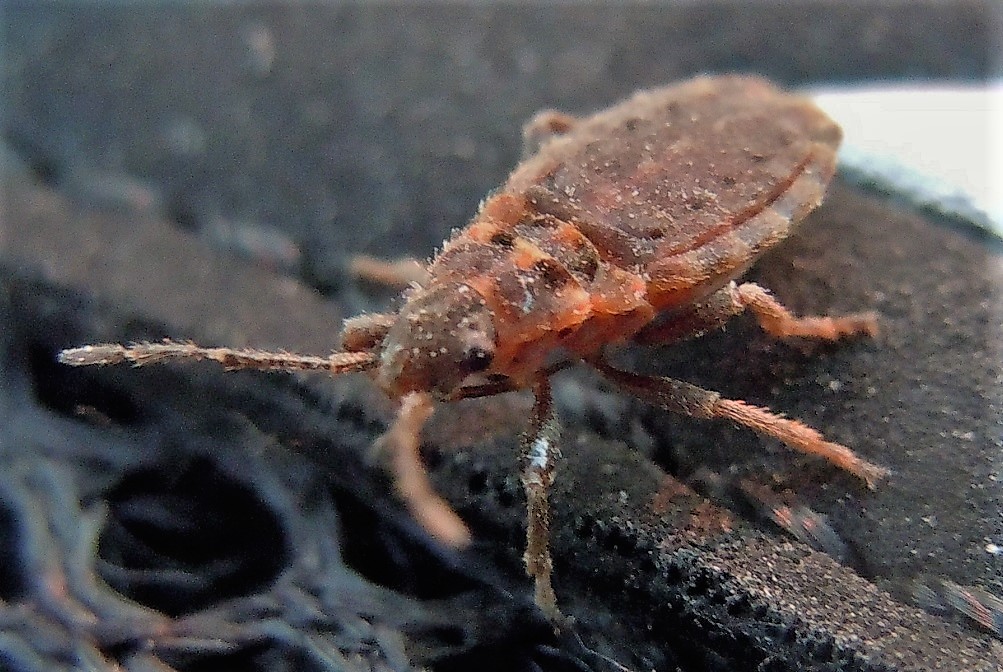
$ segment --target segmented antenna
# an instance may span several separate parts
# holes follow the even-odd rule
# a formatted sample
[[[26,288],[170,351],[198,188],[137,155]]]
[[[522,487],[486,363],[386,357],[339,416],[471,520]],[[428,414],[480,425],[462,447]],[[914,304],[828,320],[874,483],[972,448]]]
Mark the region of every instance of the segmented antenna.
[[[160,342],[141,342],[128,345],[114,344],[95,344],[64,350],[59,353],[58,360],[62,363],[75,366],[120,364],[128,362],[135,366],[160,363],[175,359],[214,360],[228,370],[249,369],[271,371],[277,370],[292,371],[317,370],[326,371],[334,375],[367,370],[376,366],[377,357],[371,352],[337,352],[325,357],[302,355],[282,351],[272,352],[253,349],[207,348],[191,342],[177,342],[166,339]]]

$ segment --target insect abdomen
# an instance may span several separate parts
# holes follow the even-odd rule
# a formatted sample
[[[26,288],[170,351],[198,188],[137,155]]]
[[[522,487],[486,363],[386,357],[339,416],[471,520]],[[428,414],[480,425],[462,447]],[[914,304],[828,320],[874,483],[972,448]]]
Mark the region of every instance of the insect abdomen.
[[[570,222],[593,243],[601,258],[615,267],[649,279],[649,300],[659,310],[696,300],[743,270],[760,252],[776,243],[819,201],[835,168],[835,152],[841,136],[838,126],[807,99],[781,91],[761,79],[746,77],[703,78],[639,94],[618,106],[579,120],[572,129],[547,141],[513,172],[503,189],[527,195],[538,212]]]

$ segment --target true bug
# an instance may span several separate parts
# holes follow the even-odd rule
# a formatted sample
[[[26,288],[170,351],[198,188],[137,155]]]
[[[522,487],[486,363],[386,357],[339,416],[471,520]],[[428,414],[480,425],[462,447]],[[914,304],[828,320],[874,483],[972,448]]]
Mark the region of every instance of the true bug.
[[[214,359],[229,369],[325,370],[332,374],[367,371],[388,396],[402,401],[400,415],[384,439],[402,455],[415,452],[417,435],[434,399],[453,400],[532,388],[535,396],[522,477],[528,501],[527,572],[534,578],[537,603],[555,620],[559,615],[550,577],[548,485],[552,482],[558,431],[551,410],[550,375],[570,362],[585,361],[618,387],[662,408],[699,418],[726,418],[825,459],[862,478],[871,487],[888,472],[799,422],[679,381],[616,370],[603,357],[605,347],[621,343],[662,344],[698,336],[748,308],[769,334],[835,340],[848,335],[877,333],[877,318],[872,312],[836,317],[794,317],[758,285],[733,282],[764,251],[781,241],[821,200],[834,170],[841,129],[807,99],[786,93],[755,77],[704,77],[640,93],[609,109],[581,119],[551,111],[538,114],[524,129],[526,155],[502,187],[484,200],[470,225],[455,232],[425,268],[424,277],[405,291],[399,313],[360,316],[346,321],[341,336],[343,350],[326,357],[204,347],[174,342],[87,346],[61,352],[60,360],[73,365],[131,362],[138,365],[177,358]],[[421,478],[409,473],[410,485],[401,488],[428,526],[461,544],[465,527],[434,522],[451,514]],[[407,475],[406,459],[397,472]]]

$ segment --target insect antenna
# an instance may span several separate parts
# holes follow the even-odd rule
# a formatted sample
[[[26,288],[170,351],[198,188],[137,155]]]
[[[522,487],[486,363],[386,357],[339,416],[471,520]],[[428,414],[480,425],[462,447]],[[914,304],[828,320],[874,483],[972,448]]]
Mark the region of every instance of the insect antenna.
[[[326,357],[302,355],[281,351],[274,352],[252,349],[236,349],[223,347],[211,348],[203,347],[191,342],[178,342],[167,339],[160,342],[141,342],[128,345],[114,344],[97,344],[62,350],[57,359],[62,363],[75,366],[119,364],[129,362],[135,367],[178,359],[210,360],[218,362],[227,370],[238,370],[242,369],[300,371],[316,370],[325,371],[334,375],[367,370],[376,367],[378,360],[377,355],[369,351],[351,352],[336,352]]]

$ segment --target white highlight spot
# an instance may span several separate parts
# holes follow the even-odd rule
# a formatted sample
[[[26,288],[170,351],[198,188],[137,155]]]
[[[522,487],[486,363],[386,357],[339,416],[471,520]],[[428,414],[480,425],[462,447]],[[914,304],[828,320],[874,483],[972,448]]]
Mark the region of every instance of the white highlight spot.
[[[545,437],[539,437],[531,444],[528,456],[530,467],[535,471],[545,471],[550,466],[550,455],[551,445],[549,440]]]
[[[908,194],[966,214],[973,210],[985,214],[998,233],[1003,229],[1003,192],[998,188],[1003,170],[1003,83],[996,81],[980,86],[880,86],[829,90],[816,95],[816,102],[842,126],[848,142],[840,152],[840,161],[869,175],[877,175]]]

